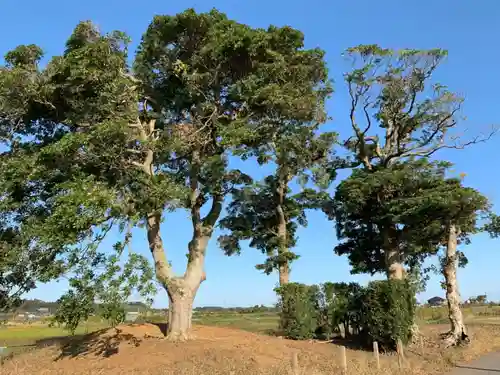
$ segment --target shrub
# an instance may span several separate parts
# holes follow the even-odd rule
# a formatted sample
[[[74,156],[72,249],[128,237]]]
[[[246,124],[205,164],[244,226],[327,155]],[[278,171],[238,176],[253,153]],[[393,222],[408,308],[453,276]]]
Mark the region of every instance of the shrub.
[[[314,285],[310,286],[297,283],[289,283],[276,289],[279,298],[278,305],[280,309],[280,329],[286,337],[294,339],[309,339],[314,338],[318,327],[319,311],[319,298],[320,294],[318,286]]]
[[[356,283],[335,283],[327,282],[321,285],[320,307],[321,311],[320,320],[321,332],[325,338],[330,338],[333,333],[339,333],[339,325],[343,325],[347,336],[350,328],[357,330],[359,326],[360,310],[360,294],[362,287]]]
[[[110,326],[114,328],[125,321],[125,316],[126,314],[125,309],[123,304],[118,301],[113,301],[102,304],[100,307],[100,316],[107,321]]]
[[[371,341],[377,341],[384,350],[391,350],[395,349],[397,340],[400,339],[406,345],[411,339],[412,326],[414,322],[416,303],[414,290],[408,282],[404,280],[392,280],[388,281],[377,281],[371,282],[365,290],[362,297],[362,304],[363,330]]]
[[[94,313],[93,300],[93,294],[87,289],[83,288],[76,293],[72,290],[71,290],[60,298],[58,300],[58,308],[55,314],[51,319],[50,326],[57,325],[63,326],[65,330],[69,331],[71,335],[74,335],[77,328],[81,321],[86,321]]]

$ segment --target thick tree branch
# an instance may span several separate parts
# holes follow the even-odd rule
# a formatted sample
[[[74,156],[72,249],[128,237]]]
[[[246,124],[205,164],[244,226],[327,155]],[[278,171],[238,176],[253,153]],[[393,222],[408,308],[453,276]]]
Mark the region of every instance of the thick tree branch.
[[[157,279],[164,286],[168,286],[170,280],[174,278],[175,276],[171,267],[167,260],[167,259],[160,233],[161,213],[152,213],[147,218],[147,236],[150,250],[154,260]]]
[[[212,198],[212,205],[210,210],[208,214],[202,219],[203,225],[206,228],[212,230],[214,227],[222,211],[224,196],[221,194],[215,194]]]

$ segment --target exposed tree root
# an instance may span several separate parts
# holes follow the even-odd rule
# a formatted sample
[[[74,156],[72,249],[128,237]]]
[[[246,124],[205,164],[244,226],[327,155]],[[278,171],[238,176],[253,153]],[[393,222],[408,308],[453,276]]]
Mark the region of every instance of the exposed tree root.
[[[192,340],[196,339],[195,338],[195,336],[189,333],[183,332],[171,332],[167,334],[166,339],[167,341],[176,342],[184,342]]]
[[[469,344],[470,343],[470,339],[468,335],[466,334],[465,329],[454,331],[453,331],[443,334],[441,338],[442,338],[444,345],[446,348],[456,346],[465,346]]]

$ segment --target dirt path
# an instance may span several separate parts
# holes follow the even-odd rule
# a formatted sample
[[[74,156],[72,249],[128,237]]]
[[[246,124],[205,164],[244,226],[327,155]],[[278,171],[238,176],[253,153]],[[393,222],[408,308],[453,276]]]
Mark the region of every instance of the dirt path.
[[[497,352],[486,355],[475,361],[462,365],[458,365],[456,369],[449,373],[449,375],[500,375],[500,353]]]

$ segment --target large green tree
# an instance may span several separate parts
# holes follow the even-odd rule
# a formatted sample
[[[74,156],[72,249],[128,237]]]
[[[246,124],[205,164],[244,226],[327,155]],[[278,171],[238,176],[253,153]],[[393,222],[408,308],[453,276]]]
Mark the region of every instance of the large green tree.
[[[314,82],[299,79],[301,71],[315,71],[323,67],[323,51],[303,49],[303,34],[289,27],[256,29],[232,21],[216,10],[201,14],[188,10],[175,16],[156,16],[145,33],[134,60],[133,69],[128,66],[127,39],[120,31],[102,35],[89,21],[79,24],[67,42],[64,54],[52,58],[43,70],[36,65],[42,52],[35,46],[22,46],[7,55],[7,65],[1,70],[0,113],[2,135],[6,148],[1,157],[1,176],[2,215],[9,219],[2,222],[2,230],[17,231],[20,243],[16,248],[36,255],[29,261],[38,264],[42,256],[60,261],[62,273],[83,262],[93,267],[98,263],[113,264],[128,244],[133,227],[145,228],[157,281],[166,289],[169,300],[169,338],[183,340],[190,336],[193,300],[200,285],[206,278],[204,264],[207,246],[221,213],[224,199],[237,185],[249,182],[248,175],[228,167],[228,159],[232,152],[242,147],[257,147],[269,141],[265,135],[275,130],[277,120],[304,121],[310,118],[313,109],[305,109],[317,98],[316,89],[323,79],[321,73]],[[187,209],[191,216],[193,235],[187,247],[187,267],[182,275],[175,275],[164,248],[160,228],[165,212],[175,209]],[[120,228],[123,237],[115,247],[118,253],[104,260],[96,245],[111,228]],[[136,253],[134,261],[147,271],[143,261]],[[165,227],[166,235],[172,235],[175,223]],[[82,280],[93,280],[87,266]],[[137,287],[140,277],[134,274],[129,277]],[[114,266],[109,266],[110,273],[118,269]]]
[[[431,162],[426,159],[415,161],[394,164],[389,168],[382,168],[376,171],[371,171],[364,169],[355,169],[350,177],[340,183],[335,193],[332,209],[336,223],[337,236],[341,242],[334,248],[337,255],[347,255],[351,264],[353,273],[373,273],[386,272],[388,279],[403,279],[406,273],[405,266],[411,269],[418,267],[426,256],[438,253],[440,240],[432,231],[423,231],[422,221],[427,214],[426,210],[434,199],[439,201],[440,197],[436,192],[440,189],[449,163]]]
[[[403,265],[414,262],[436,252],[434,240],[427,242],[425,238],[420,238],[409,229],[413,219],[400,209],[400,203],[405,199],[414,199],[415,203],[424,204],[421,192],[433,188],[426,179],[438,184],[443,168],[425,161],[439,150],[447,148],[461,149],[470,144],[486,140],[491,134],[476,137],[466,142],[461,142],[454,133],[458,127],[459,115],[463,99],[450,91],[444,86],[430,81],[433,73],[446,56],[446,52],[441,50],[409,50],[395,51],[381,48],[375,45],[362,45],[348,50],[347,54],[353,63],[353,69],[345,77],[351,101],[349,116],[353,134],[344,144],[351,151],[354,165],[360,166],[348,180],[340,184],[335,197],[337,228],[340,238],[347,240],[336,248],[337,254],[347,254],[356,272],[371,272],[385,270],[389,278],[402,279],[405,272]]]
[[[277,270],[279,274],[279,284],[283,285],[289,282],[290,264],[299,257],[292,250],[297,240],[296,232],[299,225],[307,226],[306,209],[320,208],[328,196],[326,189],[335,176],[335,169],[333,165],[333,146],[336,140],[336,134],[329,131],[316,136],[319,124],[307,126],[300,123],[288,124],[274,134],[271,143],[264,148],[255,150],[260,164],[270,161],[277,166],[274,174],[266,177],[264,181],[235,191],[228,209],[228,216],[221,220],[221,227],[229,230],[231,234],[219,236],[219,243],[227,255],[241,253],[241,240],[250,240],[250,246],[258,249],[267,255],[265,263],[255,266],[267,274]],[[315,111],[321,113],[326,91],[319,91],[318,103],[320,107]],[[305,187],[311,181],[321,189]],[[303,188],[294,192],[293,183]]]

